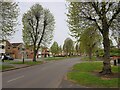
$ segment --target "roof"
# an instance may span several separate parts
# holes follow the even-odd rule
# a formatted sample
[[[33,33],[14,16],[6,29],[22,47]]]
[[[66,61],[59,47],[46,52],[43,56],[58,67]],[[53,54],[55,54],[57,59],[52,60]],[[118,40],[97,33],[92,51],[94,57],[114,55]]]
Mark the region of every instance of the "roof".
[[[11,43],[12,45],[16,47],[20,45],[20,44],[24,44],[22,43]]]

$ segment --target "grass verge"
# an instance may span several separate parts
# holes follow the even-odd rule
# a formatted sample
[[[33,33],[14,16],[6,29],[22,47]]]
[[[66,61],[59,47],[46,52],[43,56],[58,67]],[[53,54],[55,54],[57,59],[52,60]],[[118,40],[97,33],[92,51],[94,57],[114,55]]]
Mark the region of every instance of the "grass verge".
[[[81,60],[90,61],[89,57],[87,56],[83,57],[82,56]],[[91,61],[96,61],[97,59],[97,57],[96,56],[92,56]]]
[[[66,58],[68,57],[48,57],[46,58],[43,59],[49,61],[52,60],[61,60]]]
[[[43,59],[47,61],[56,60],[62,60],[72,58],[77,57],[79,56],[67,56],[63,57],[48,57]]]
[[[42,61],[35,61],[37,62],[29,61],[25,61],[24,63],[20,61],[16,61],[18,62],[10,62],[10,64],[20,64],[33,65],[42,64]]]
[[[108,87],[106,88],[113,87],[118,87],[118,84],[120,79],[117,77],[118,78],[114,78],[102,77],[97,75],[93,72],[99,72],[101,70],[102,66],[102,62],[94,62],[90,63],[88,62],[84,62],[86,63],[82,63],[74,65],[72,71],[67,74],[68,81],[69,80],[75,81],[74,82],[87,87],[101,87],[99,88],[104,87]],[[116,66],[112,66],[112,70],[114,73],[118,73],[119,71],[118,72],[118,67]]]
[[[14,66],[8,65],[0,65],[0,70],[6,70],[7,69],[14,68]]]

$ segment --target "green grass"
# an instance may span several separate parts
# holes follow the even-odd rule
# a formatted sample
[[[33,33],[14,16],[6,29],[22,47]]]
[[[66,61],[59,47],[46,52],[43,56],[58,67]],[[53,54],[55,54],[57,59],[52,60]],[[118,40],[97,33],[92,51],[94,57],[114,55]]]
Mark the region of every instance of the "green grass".
[[[37,62],[29,61],[25,61],[24,64],[29,65],[33,65],[42,64],[42,61],[35,61]],[[15,62],[10,62],[10,64],[23,64],[23,62],[22,61],[19,61]]]
[[[6,70],[7,69],[14,68],[14,66],[8,65],[0,65],[0,70]]]
[[[87,56],[80,59],[87,61],[90,61],[89,57]],[[92,56],[91,61],[93,61],[97,60],[96,56]]]
[[[77,56],[69,56],[71,57],[67,56],[65,57],[48,57],[43,59],[47,61],[56,60],[62,60],[70,58],[79,57]]]
[[[49,60],[47,61],[54,60],[62,60],[68,57],[46,57],[48,58],[44,58],[44,60]]]
[[[74,65],[72,71],[67,74],[68,79],[71,80],[72,80],[81,85],[88,87],[108,87],[106,88],[111,87],[118,87],[118,78],[110,78],[104,79],[92,73],[93,72],[97,72],[101,71],[102,67],[102,62],[92,62],[94,63],[84,62],[86,63],[82,63]],[[112,69],[112,71],[116,73],[117,71],[118,73],[118,68],[117,66],[113,66]]]

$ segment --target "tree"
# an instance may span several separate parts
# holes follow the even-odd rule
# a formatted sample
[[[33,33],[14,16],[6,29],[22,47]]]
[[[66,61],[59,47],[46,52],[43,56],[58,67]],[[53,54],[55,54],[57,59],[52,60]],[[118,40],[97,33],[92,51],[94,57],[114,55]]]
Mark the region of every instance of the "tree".
[[[62,46],[60,44],[59,49],[59,53],[62,54]]]
[[[15,33],[15,27],[18,23],[17,20],[18,14],[19,16],[19,11],[18,4],[14,2],[6,2],[0,1],[0,31],[1,29],[0,34],[0,39],[6,39],[10,36]]]
[[[81,52],[80,47],[80,43],[76,42],[78,43],[75,45],[75,51],[77,55]]]
[[[103,38],[104,54],[103,68],[101,72],[100,73],[104,74],[108,74],[112,73],[111,69],[110,60],[110,46],[109,35],[109,31],[113,31],[113,27],[117,27],[119,20],[118,18],[120,17],[120,1],[118,2],[108,2],[110,1],[106,2],[105,1],[103,2],[99,2],[96,0],[95,1],[97,2],[71,2],[69,5],[69,11],[68,18],[69,16],[68,20],[70,25],[71,26],[75,29],[72,29],[75,33],[76,31],[78,35],[79,33],[80,32],[82,32],[83,28],[85,28],[89,26],[93,26],[91,25],[96,24],[97,28],[101,34]],[[79,27],[80,28],[78,33],[78,29],[76,28],[74,28],[76,24],[75,23],[76,17],[78,17],[77,20],[78,20],[77,22],[79,26]],[[75,15],[73,14],[76,13]]]
[[[81,30],[82,30],[80,26],[80,22],[79,15],[78,15],[80,11],[78,8],[79,8],[79,3],[73,3],[71,2],[68,9],[69,9],[68,12],[70,14],[67,14],[68,18],[67,22],[69,23],[69,29],[71,33],[71,36],[75,37],[78,41],[79,39],[79,37],[81,33],[80,29]]]
[[[117,44],[117,48],[120,49],[120,31],[115,31],[115,29],[112,33],[112,35],[114,38]],[[119,27],[120,29],[120,24]]]
[[[36,61],[36,56],[40,47],[41,46],[45,46],[49,44],[53,36],[54,24],[55,24],[54,17],[51,12],[47,9],[43,9],[43,7],[41,5],[37,4],[36,4],[32,6],[28,12],[24,14],[22,19],[23,25],[24,26],[23,29],[23,40],[26,45],[29,44],[27,45],[31,45],[33,46],[34,56],[33,61]]]
[[[63,47],[64,52],[68,55],[71,55],[73,51],[74,47],[72,39],[68,38],[66,39],[65,39]]]
[[[112,26],[112,31],[113,29],[112,34],[112,35],[115,40],[117,44],[117,48],[120,49],[120,14],[117,14],[119,15],[115,18],[118,20],[114,20]]]
[[[112,39],[109,39],[110,43],[110,48],[114,47],[113,46],[113,44]]]
[[[80,39],[80,43],[81,49],[82,51],[89,55],[89,59],[91,60],[92,58],[92,52],[93,54],[96,50],[97,51],[99,45],[101,41],[101,37],[97,30],[96,31],[95,25],[94,27],[90,27],[85,30],[84,31],[81,35]]]
[[[54,42],[50,49],[53,55],[55,55],[59,53],[59,47],[57,42]]]

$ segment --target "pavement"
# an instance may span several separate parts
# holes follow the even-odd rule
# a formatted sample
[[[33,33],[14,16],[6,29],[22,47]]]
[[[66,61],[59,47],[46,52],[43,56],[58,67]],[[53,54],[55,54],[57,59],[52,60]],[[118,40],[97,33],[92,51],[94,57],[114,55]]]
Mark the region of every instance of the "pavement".
[[[70,87],[74,88],[78,88],[82,87],[83,88],[82,86],[74,84],[64,79],[64,78],[67,73],[71,68],[74,64],[82,62],[80,60],[80,58],[68,58],[70,59],[66,59],[57,61],[51,61],[47,63],[39,65],[37,65],[25,68],[18,69],[10,71],[4,72],[2,74],[2,87],[5,88],[72,88]]]

